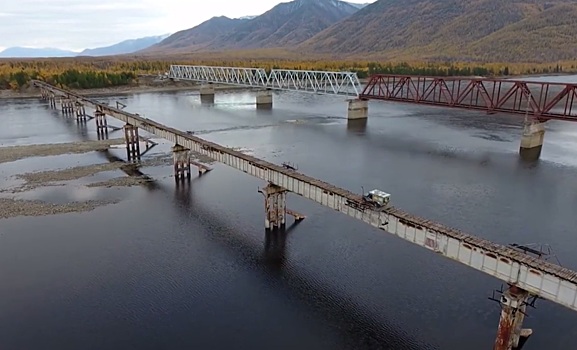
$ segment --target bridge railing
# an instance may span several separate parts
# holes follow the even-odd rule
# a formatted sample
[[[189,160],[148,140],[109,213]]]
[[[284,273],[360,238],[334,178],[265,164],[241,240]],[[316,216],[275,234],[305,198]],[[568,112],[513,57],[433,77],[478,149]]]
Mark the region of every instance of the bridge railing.
[[[259,68],[229,67],[197,66],[181,65],[171,65],[169,73],[169,77],[174,79],[223,84],[252,87],[258,87],[276,90],[282,90],[306,92],[333,95],[358,96],[362,90],[361,85],[356,73],[352,72],[312,71],[302,70],[272,69],[269,74],[265,69]]]

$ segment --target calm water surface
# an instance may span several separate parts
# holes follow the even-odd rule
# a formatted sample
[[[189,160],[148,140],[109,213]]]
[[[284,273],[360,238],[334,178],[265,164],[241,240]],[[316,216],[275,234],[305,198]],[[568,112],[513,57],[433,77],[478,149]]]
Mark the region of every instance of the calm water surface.
[[[187,186],[175,186],[169,166],[141,169],[158,180],[152,186],[123,189],[85,188],[81,184],[123,174],[112,172],[77,181],[72,186],[44,188],[18,197],[63,201],[113,197],[123,201],[91,212],[44,217],[0,219],[0,341],[3,349],[228,349],[232,348],[323,349],[460,349],[483,350],[492,348],[500,310],[499,305],[487,299],[502,282],[293,195],[288,198],[288,206],[307,215],[307,219],[284,234],[264,235],[263,197],[256,190],[265,183],[222,165]],[[255,111],[253,91],[218,92],[213,106],[202,105],[196,92],[150,93],[104,100],[124,102],[129,110],[182,130],[195,130],[208,140],[236,147],[276,163],[295,162],[300,171],[354,191],[375,187],[391,193],[395,206],[500,243],[547,243],[563,265],[577,270],[577,215],[577,124],[558,122],[549,123],[541,161],[529,165],[518,160],[521,119],[515,117],[378,102],[371,103],[368,125],[347,125],[345,99],[338,97],[288,93],[276,94],[273,111]],[[66,119],[37,100],[0,101],[0,142],[3,146],[96,139],[94,121],[79,126],[73,118]],[[525,324],[536,332],[525,349],[575,349],[577,313],[541,300]],[[19,172],[107,162],[111,156],[125,157],[122,149],[80,155],[33,158],[0,165],[0,182]],[[151,157],[168,151],[170,144],[161,144],[146,156]],[[121,131],[109,135],[121,138]]]

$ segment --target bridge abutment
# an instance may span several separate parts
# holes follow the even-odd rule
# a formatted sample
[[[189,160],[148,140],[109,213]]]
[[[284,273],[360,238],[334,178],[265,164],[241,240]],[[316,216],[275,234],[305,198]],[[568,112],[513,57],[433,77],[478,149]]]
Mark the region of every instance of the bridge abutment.
[[[175,181],[183,181],[191,178],[190,150],[178,144],[172,147],[174,163],[174,173]]]
[[[211,84],[202,84],[199,91],[201,100],[202,103],[214,104],[215,94],[215,90],[213,85]]]
[[[501,298],[501,306],[502,310],[500,318],[496,341],[495,340],[494,350],[520,350],[524,343],[532,334],[532,330],[522,328],[526,310],[527,302],[530,296],[528,292],[512,285],[508,290],[504,292]]]
[[[140,160],[140,145],[138,132],[138,128],[130,124],[126,124],[124,127],[126,144],[127,150],[127,157],[129,161]]]
[[[359,119],[368,119],[368,100],[364,99],[352,99],[348,101],[348,120]]]
[[[261,91],[257,92],[256,101],[256,105],[257,109],[272,109],[273,105],[273,98],[272,91],[270,90],[263,90],[265,91]]]
[[[541,122],[537,120],[529,120],[524,122],[525,123],[521,140],[520,149],[520,155],[523,160],[533,161],[539,159],[542,149],[544,141],[545,131],[545,122]]]

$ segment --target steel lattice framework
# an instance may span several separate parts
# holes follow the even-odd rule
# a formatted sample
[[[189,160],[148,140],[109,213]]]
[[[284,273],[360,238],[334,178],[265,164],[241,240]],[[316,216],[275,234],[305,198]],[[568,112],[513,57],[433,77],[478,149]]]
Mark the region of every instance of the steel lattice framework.
[[[225,67],[172,65],[168,76],[174,79],[187,80],[252,87],[257,87],[278,90],[297,91],[324,94],[337,95],[358,96],[361,90],[361,85],[355,72],[338,72],[274,69],[267,73],[265,69],[257,68]]]
[[[515,80],[505,80],[478,78],[460,78],[418,77],[394,75],[373,75],[359,97],[365,99],[373,99],[471,109],[484,110],[490,113],[500,112],[527,115],[545,121],[551,119],[577,121],[577,84],[538,82]]]

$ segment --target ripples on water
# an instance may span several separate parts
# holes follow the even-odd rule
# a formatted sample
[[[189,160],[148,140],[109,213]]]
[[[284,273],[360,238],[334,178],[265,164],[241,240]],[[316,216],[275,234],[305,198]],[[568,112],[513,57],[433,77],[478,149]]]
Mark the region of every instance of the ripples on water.
[[[0,311],[0,339],[7,349],[55,348],[64,349],[252,348],[311,349],[491,349],[499,315],[499,306],[486,299],[502,283],[300,198],[289,195],[288,206],[306,214],[307,219],[284,234],[264,235],[262,198],[256,189],[264,183],[223,166],[178,188],[170,177],[172,166],[142,169],[158,181],[146,188],[83,190],[84,179],[64,188],[48,188],[31,195],[60,199],[62,195],[120,198],[124,201],[88,213],[36,218],[17,218],[0,221]],[[345,101],[339,97],[277,93],[273,111],[256,111],[252,106],[254,94],[239,91],[217,94],[214,106],[203,106],[195,93],[145,94],[119,98],[132,111],[183,130],[196,130],[205,138],[232,147],[241,147],[274,163],[295,162],[301,171],[355,191],[376,187],[391,193],[396,206],[503,244],[541,242],[550,244],[564,265],[577,269],[574,234],[577,179],[575,153],[577,125],[550,122],[541,161],[531,164],[518,162],[519,118],[388,103],[371,103],[368,124],[347,126]],[[78,126],[73,118],[67,119],[36,101],[0,101],[0,116],[7,127],[0,130],[2,145],[77,141],[95,138],[94,125]],[[568,349],[575,343],[577,314],[547,302],[539,302],[526,325],[536,330],[526,349]],[[101,154],[33,158],[0,165],[0,175],[107,161]],[[168,150],[170,145],[162,144],[149,157]],[[110,150],[112,154],[123,157],[123,150]],[[98,180],[119,174],[99,174]]]

